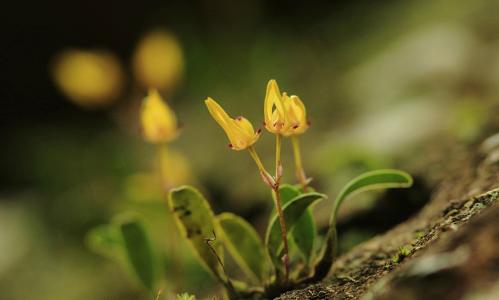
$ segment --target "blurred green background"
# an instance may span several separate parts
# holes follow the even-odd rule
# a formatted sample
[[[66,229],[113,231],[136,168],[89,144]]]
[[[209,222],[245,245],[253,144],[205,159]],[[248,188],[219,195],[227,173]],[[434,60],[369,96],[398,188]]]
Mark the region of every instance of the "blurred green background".
[[[299,95],[306,105],[312,126],[301,139],[306,171],[314,179],[313,186],[332,197],[348,179],[364,170],[388,167],[403,168],[419,176],[420,194],[409,196],[415,210],[424,204],[426,192],[430,187],[425,172],[418,168],[420,161],[432,153],[428,143],[454,139],[465,145],[474,142],[489,117],[495,115],[499,93],[499,2],[492,0],[462,1],[441,0],[409,1],[239,1],[217,0],[213,1],[152,1],[136,2],[58,1],[25,3],[9,2],[3,10],[0,42],[0,121],[1,125],[0,170],[0,300],[35,299],[146,299],[145,294],[121,266],[90,251],[85,241],[86,233],[95,226],[107,223],[119,212],[132,211],[142,214],[164,259],[166,276],[172,280],[166,283],[166,296],[178,291],[188,291],[202,295],[216,292],[215,285],[179,241],[168,215],[157,175],[159,167],[155,148],[141,139],[138,120],[139,106],[148,89],[137,73],[135,57],[141,41],[150,31],[165,30],[177,39],[183,58],[178,77],[162,90],[165,99],[173,108],[183,126],[181,136],[170,145],[177,157],[175,184],[187,183],[195,185],[205,193],[216,212],[231,211],[244,216],[262,232],[271,206],[270,196],[248,154],[229,150],[226,136],[205,110],[203,99],[212,96],[233,116],[244,115],[257,126],[263,121],[263,100],[267,81],[272,78],[278,81],[282,90]],[[110,94],[97,99],[97,107],[76,99],[62,89],[57,75],[57,66],[67,49],[105,54],[111,60],[101,83],[116,81]],[[394,225],[413,211],[377,220],[379,226],[357,223],[351,220],[372,208],[377,196],[371,195],[343,210],[344,237],[342,249],[347,249],[362,240]],[[273,161],[273,138],[265,132],[256,146],[267,166]],[[290,145],[286,142],[284,150],[285,181],[294,181]],[[327,220],[327,209],[316,210],[320,226]]]

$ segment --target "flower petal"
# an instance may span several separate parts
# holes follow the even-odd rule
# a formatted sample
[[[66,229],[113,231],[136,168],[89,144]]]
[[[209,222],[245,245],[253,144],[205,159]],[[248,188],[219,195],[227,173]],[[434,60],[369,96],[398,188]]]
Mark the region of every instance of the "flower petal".
[[[273,109],[274,105],[275,105],[277,109],[279,107],[282,111],[282,104],[280,100],[281,95],[276,81],[272,79],[268,81],[266,93],[264,104],[264,113],[265,123],[271,126],[272,121]]]
[[[229,137],[229,140],[231,135],[233,135],[231,118],[229,116],[221,106],[214,100],[210,97],[208,97],[205,101],[205,103],[210,113],[215,120],[224,130]]]
[[[245,118],[241,116],[234,119],[237,127],[241,129],[241,130],[245,135],[250,136],[254,135],[254,129],[251,123]]]
[[[306,110],[305,106],[299,97],[295,95],[292,95],[290,98],[292,102],[298,111],[299,113],[300,118],[303,118],[305,121],[306,123]]]

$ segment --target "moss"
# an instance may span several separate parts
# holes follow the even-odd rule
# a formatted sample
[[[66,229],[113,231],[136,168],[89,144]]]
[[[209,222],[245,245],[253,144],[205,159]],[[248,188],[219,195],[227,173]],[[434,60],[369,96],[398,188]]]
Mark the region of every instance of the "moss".
[[[395,264],[399,263],[405,259],[405,258],[411,254],[413,248],[409,245],[405,245],[407,246],[401,246],[398,251],[393,257],[392,255],[392,262]]]
[[[196,299],[195,296],[191,295],[187,293],[181,293],[183,294],[178,294],[177,296],[177,300],[194,300]]]

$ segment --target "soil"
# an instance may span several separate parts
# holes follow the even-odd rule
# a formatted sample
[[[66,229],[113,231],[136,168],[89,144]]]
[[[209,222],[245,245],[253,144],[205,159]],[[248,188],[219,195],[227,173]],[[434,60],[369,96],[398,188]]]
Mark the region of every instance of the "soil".
[[[383,234],[364,242],[338,258],[329,277],[320,283],[304,287],[285,293],[276,299],[284,300],[305,299],[409,299],[499,299],[499,196],[499,159],[492,159],[488,153],[482,153],[478,144],[467,151],[460,149],[448,152],[441,149],[440,155],[433,158],[436,162],[425,165],[426,170],[438,169],[438,165],[446,165],[445,170],[441,169],[430,174],[419,174],[433,181],[435,187],[426,206],[416,215]]]

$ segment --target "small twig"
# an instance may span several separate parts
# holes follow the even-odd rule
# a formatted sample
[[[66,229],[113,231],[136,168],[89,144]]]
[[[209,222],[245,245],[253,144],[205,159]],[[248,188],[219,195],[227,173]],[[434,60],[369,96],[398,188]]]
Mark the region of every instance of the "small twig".
[[[217,240],[216,234],[214,230],[212,230],[213,236],[214,237],[205,237],[204,240],[207,245],[216,258],[222,269],[222,271],[225,277],[225,281],[220,275],[216,274],[220,281],[222,281],[226,286],[231,296],[229,296],[231,299],[238,295],[226,271],[223,263],[220,257],[211,243]]]
[[[220,257],[217,253],[215,249],[211,243],[215,241],[216,241],[217,238],[214,230],[211,232],[213,233],[213,237],[205,237],[204,240],[205,242],[208,246],[217,259],[225,275],[227,276],[226,273],[224,265]]]

